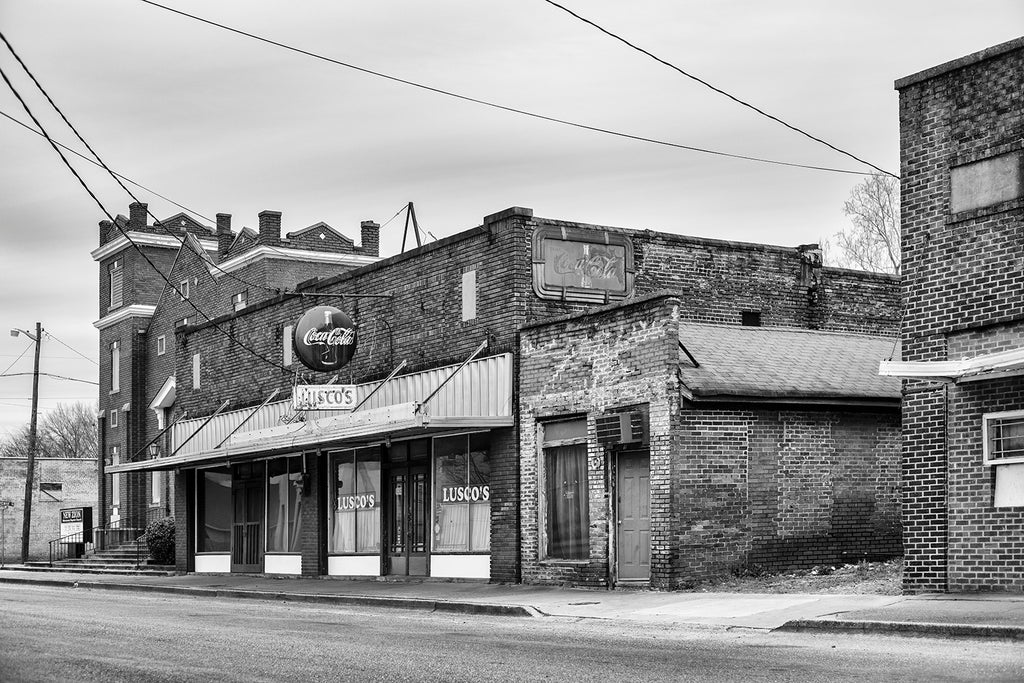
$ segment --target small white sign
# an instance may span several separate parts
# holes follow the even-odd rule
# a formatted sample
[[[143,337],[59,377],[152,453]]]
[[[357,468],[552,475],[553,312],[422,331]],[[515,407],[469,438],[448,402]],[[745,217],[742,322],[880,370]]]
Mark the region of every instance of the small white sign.
[[[356,405],[356,385],[296,385],[292,398],[294,411],[320,410],[352,410]]]

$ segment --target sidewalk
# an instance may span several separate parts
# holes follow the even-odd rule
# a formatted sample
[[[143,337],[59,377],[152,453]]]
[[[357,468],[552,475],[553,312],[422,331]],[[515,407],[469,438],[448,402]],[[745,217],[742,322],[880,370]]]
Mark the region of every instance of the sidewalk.
[[[345,605],[369,605],[438,611],[529,617],[555,616],[761,630],[882,632],[918,635],[1024,639],[1024,595],[975,594],[900,596],[815,594],[765,594],[614,591],[541,586],[499,585],[476,582],[419,582],[224,575],[151,576],[34,572],[9,566],[0,572],[0,585],[29,584],[108,590],[158,592],[210,597],[282,600]]]

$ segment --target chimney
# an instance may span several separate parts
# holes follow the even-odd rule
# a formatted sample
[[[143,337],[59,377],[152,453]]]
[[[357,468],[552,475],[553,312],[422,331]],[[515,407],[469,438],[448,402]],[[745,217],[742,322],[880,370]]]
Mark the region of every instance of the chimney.
[[[280,245],[281,239],[281,212],[275,211],[263,211],[258,214],[259,220],[259,244],[275,246]]]
[[[218,213],[216,216],[216,233],[218,249],[218,254],[221,259],[225,257],[233,241],[233,234],[231,230],[231,214]]]
[[[147,225],[147,203],[135,202],[129,205],[129,209],[130,213],[128,229],[135,230],[144,229]]]
[[[110,220],[104,220],[99,222],[99,243],[101,247],[106,241],[113,224]]]
[[[379,237],[380,225],[372,220],[366,220],[361,222],[361,245],[360,250],[363,254],[376,257],[379,256]]]

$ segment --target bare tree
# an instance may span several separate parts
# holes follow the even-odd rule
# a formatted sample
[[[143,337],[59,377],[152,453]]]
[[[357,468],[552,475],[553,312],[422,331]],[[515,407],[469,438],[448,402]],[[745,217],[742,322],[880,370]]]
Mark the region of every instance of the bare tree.
[[[45,415],[40,422],[37,438],[37,456],[52,458],[96,458],[98,449],[95,406],[80,402],[71,404],[59,404],[56,408]],[[26,425],[0,440],[0,456],[23,458],[27,458],[29,435],[29,427]]]
[[[852,189],[849,199],[843,205],[843,213],[850,218],[852,225],[834,234],[835,244],[825,243],[827,257],[834,257],[834,264],[843,267],[880,272],[899,274],[901,265],[899,203],[899,180],[887,175],[875,174],[866,178]]]

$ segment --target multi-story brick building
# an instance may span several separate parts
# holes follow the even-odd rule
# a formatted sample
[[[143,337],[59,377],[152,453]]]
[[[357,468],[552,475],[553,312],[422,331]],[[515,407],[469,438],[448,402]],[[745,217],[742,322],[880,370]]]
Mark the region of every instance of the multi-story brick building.
[[[1024,154],[1024,37],[896,81],[900,95],[903,282],[905,309],[902,331],[902,361],[883,364],[882,373],[905,378],[903,411],[904,583],[905,591],[1024,590],[1024,378]]]
[[[240,286],[219,272],[236,257],[230,249],[181,248],[165,261],[171,283],[191,282],[210,321],[187,314],[179,293],[158,286],[143,346],[165,339],[139,362],[141,424],[131,459],[109,467],[106,477],[138,478],[143,491],[160,472],[172,472],[180,570],[343,576],[409,575],[605,585],[636,581],[669,588],[736,566],[810,564],[900,552],[896,478],[899,384],[876,377],[877,362],[892,354],[899,317],[898,282],[892,277],[823,267],[814,245],[792,248],[745,244],[536,218],[530,209],[514,208],[486,217],[482,225],[395,256],[301,281],[282,279],[277,291],[232,311],[229,288]],[[627,554],[612,513],[639,518]],[[159,433],[156,420],[170,426],[152,454],[144,445]],[[218,223],[218,241],[229,244],[228,227]],[[111,247],[98,260],[118,257]]]

